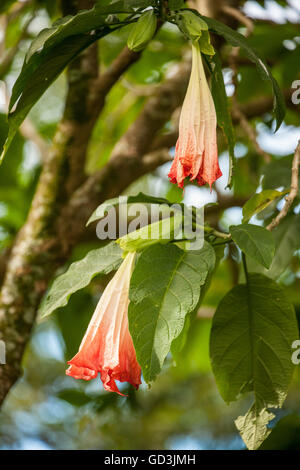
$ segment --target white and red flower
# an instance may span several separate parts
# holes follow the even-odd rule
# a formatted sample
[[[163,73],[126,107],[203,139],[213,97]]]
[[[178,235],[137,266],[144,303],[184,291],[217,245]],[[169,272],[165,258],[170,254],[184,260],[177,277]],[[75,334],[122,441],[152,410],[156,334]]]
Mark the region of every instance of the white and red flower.
[[[197,41],[192,46],[192,69],[188,88],[182,108],[179,125],[179,137],[176,145],[175,156],[169,175],[171,182],[177,183],[179,187],[183,187],[185,177],[188,177],[192,180],[196,180],[200,186],[207,183],[212,187],[213,182],[222,175],[218,162],[217,137],[216,126],[217,128],[217,118],[213,99],[207,81],[202,61],[201,53]]]
[[[136,355],[128,325],[129,286],[135,258],[135,253],[128,253],[125,259],[103,293],[97,306],[81,344],[78,353],[67,363],[71,365],[65,373],[77,379],[90,380],[96,378],[99,372],[105,390],[116,392],[122,395],[114,381],[130,382],[137,390],[141,382],[141,369],[137,361]]]

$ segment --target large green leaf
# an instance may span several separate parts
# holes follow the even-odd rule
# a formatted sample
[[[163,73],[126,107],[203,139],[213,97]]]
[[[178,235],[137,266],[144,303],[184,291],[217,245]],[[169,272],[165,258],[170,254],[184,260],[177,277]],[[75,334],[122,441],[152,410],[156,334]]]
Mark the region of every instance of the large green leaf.
[[[214,252],[215,256],[211,260],[207,277],[205,283],[202,287],[198,304],[195,310],[186,316],[185,323],[183,328],[180,334],[172,343],[171,348],[171,352],[173,359],[177,362],[181,356],[182,351],[187,341],[189,341],[190,335],[190,330],[194,328],[198,311],[202,304],[204,298],[207,292],[210,287],[213,276],[216,270],[220,260],[219,261],[218,247],[214,247]],[[223,252],[222,259],[224,255],[224,249]]]
[[[47,60],[47,55],[51,49],[55,48],[58,53],[58,48],[63,42],[69,38],[73,38],[76,42],[76,36],[80,36],[86,34],[89,36],[95,36],[89,41],[96,40],[111,31],[106,22],[107,15],[118,11],[121,9],[123,2],[117,2],[113,5],[108,6],[97,4],[92,9],[80,11],[77,15],[64,17],[56,21],[51,28],[43,29],[33,41],[26,55],[21,72],[13,88],[10,104],[10,111],[23,92],[26,84],[30,80],[33,73],[37,68]]]
[[[244,416],[239,416],[235,422],[236,426],[249,450],[254,450],[259,448],[260,446],[269,435],[271,431],[271,429],[267,427],[270,421],[275,418],[275,414],[266,409],[263,404],[259,402],[255,402],[252,406]]]
[[[193,41],[198,40],[202,37],[203,32],[208,31],[208,26],[206,22],[198,17],[197,18],[191,10],[181,10],[175,17],[175,21],[178,27],[186,37]]]
[[[139,18],[137,22],[132,26],[129,34],[127,42],[128,48],[136,52],[143,50],[153,37],[155,33],[157,26],[157,18],[155,14],[154,9],[150,9],[145,11]]]
[[[293,341],[298,338],[298,326],[293,306],[286,297],[280,286],[270,279],[260,274],[249,274],[248,284],[235,286],[221,301],[214,316],[211,334],[210,351],[213,370],[220,393],[226,402],[236,400],[241,393],[252,391],[254,396],[254,404],[245,417],[238,418],[237,425],[248,447],[252,449],[259,446],[268,433],[266,426],[272,415],[268,412],[268,408],[281,406],[285,398],[294,367],[291,360]]]
[[[283,121],[285,114],[285,101],[278,84],[265,62],[261,59],[253,48],[249,44],[246,38],[226,25],[214,19],[200,15],[198,12],[194,11],[199,17],[205,20],[209,27],[209,30],[219,35],[223,36],[226,40],[228,42],[234,46],[240,47],[250,60],[255,63],[263,79],[271,81],[274,97],[274,111],[277,123],[276,130],[278,129]]]
[[[277,228],[272,233],[275,240],[275,254],[269,269],[265,269],[260,265],[257,264],[254,260],[249,258],[247,262],[249,270],[253,272],[261,272],[271,278],[276,279],[287,269],[296,250],[300,249],[300,239],[299,235],[300,231],[300,215],[291,215],[283,220]]]
[[[163,219],[147,225],[129,233],[118,239],[117,242],[122,249],[124,253],[129,252],[139,252],[157,243],[166,244],[175,239],[183,236],[182,231],[182,227],[183,221],[181,212],[171,217]]]
[[[14,112],[10,113],[8,118],[9,126],[9,131],[0,160],[0,163],[6,154],[9,147],[19,127],[32,107],[63,70],[68,63],[80,52],[95,40],[93,36],[83,35],[85,36],[75,36],[67,39],[61,43],[58,50],[54,49],[49,52],[42,63],[40,63],[38,68],[33,72],[23,84],[23,90]],[[20,77],[22,78],[22,71]],[[21,85],[19,81],[18,86]]]
[[[271,232],[260,226],[249,224],[242,224],[237,226],[231,226],[229,229],[233,240],[246,255],[249,256],[267,268],[269,268],[275,253],[275,242]]]
[[[129,313],[129,326],[136,351],[139,364],[141,365],[146,383],[154,380],[161,369],[164,361],[170,349],[172,341],[180,334],[183,329],[186,315],[195,309],[200,297],[201,287],[205,284],[208,274],[215,262],[215,256],[213,248],[206,242],[202,249],[197,251],[184,251],[173,245],[156,245],[144,251],[139,258],[131,279]]]
[[[286,269],[290,262],[296,250],[300,249],[300,215],[293,215],[281,222],[277,229],[273,231],[276,243],[276,250],[274,259],[270,267],[269,273],[270,277],[276,278]]]
[[[110,199],[106,200],[105,202],[98,206],[96,210],[92,214],[87,223],[87,225],[95,221],[102,219],[107,211],[113,207],[116,207],[120,205],[127,204],[136,204],[140,203],[149,204],[163,204],[172,205],[167,199],[163,198],[159,198],[149,195],[148,195],[141,192],[136,195],[130,196],[123,196]]]
[[[171,10],[177,10],[184,6],[184,0],[170,0],[168,1],[168,5],[170,9]]]
[[[32,43],[26,56],[19,76],[13,88],[9,109],[9,131],[0,162],[3,158],[18,128],[32,107],[68,64],[83,50],[100,38],[122,25],[121,23],[107,25],[106,20],[108,13],[114,13],[122,10],[123,1],[108,6],[97,3],[92,10],[84,10],[74,16],[70,16],[60,19],[50,28],[42,30]]]
[[[159,218],[171,217],[179,212],[185,217],[190,217],[191,215],[194,221],[203,221],[203,208],[198,208],[194,206],[187,206],[182,203],[173,203],[164,198],[151,196],[140,192],[136,195],[130,196],[122,196],[108,200],[99,206],[97,208],[93,213],[87,223],[88,226],[91,223],[104,218],[108,214],[111,209],[118,209],[119,213],[118,214],[119,221],[126,222],[128,223],[130,218],[138,217],[141,209],[138,204],[143,204],[153,223]],[[129,206],[132,209],[130,217],[128,214]],[[157,207],[154,209],[154,204]],[[134,209],[136,209],[136,215]]]
[[[268,189],[269,190],[264,190],[259,193],[254,194],[245,204],[243,207],[243,223],[248,222],[253,215],[257,214],[265,209],[275,200],[284,196],[288,191],[282,191],[282,192],[274,190]]]
[[[114,242],[102,248],[91,250],[82,260],[72,263],[66,272],[60,276],[56,278],[44,300],[40,309],[41,318],[48,316],[58,308],[67,305],[69,299],[72,294],[88,285],[91,281],[93,277],[99,274],[106,274],[118,268],[122,261],[122,251]]]

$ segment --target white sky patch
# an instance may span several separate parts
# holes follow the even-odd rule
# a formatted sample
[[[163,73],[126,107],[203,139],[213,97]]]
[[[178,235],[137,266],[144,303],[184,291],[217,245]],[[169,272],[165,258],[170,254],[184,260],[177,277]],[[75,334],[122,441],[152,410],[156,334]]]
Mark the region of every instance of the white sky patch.
[[[38,14],[31,22],[28,28],[28,32],[31,34],[36,35],[40,33],[40,31],[51,26],[48,15],[42,10],[40,10]]]
[[[230,225],[238,225],[242,223],[242,216],[243,218],[242,212],[242,208],[240,207],[233,207],[226,209],[226,210],[220,222],[220,225],[223,230],[229,230]]]
[[[216,202],[217,200],[216,192],[213,190],[211,193],[209,188],[205,187],[199,187],[191,185],[185,187],[184,192],[184,197],[183,202],[188,206],[193,205],[196,207],[201,207],[206,204]]]
[[[297,45],[295,41],[289,40],[287,39],[283,41],[283,44],[285,48],[289,50],[293,50],[296,49]]]
[[[52,448],[46,443],[38,439],[28,437],[21,439],[19,446],[18,445],[16,449],[14,446],[14,449],[19,450],[52,450]]]
[[[259,5],[255,1],[249,0],[244,4],[244,11],[246,15],[253,18],[269,20],[279,23],[285,23],[287,22],[298,23],[300,19],[300,13],[299,0],[289,0],[289,7],[283,7],[279,5],[273,0],[265,0],[265,8]]]
[[[6,112],[6,86],[4,82],[5,81],[0,80],[0,112]]]
[[[230,68],[226,68],[222,71],[223,73],[223,75],[226,92],[227,96],[230,97],[234,94],[235,88],[235,87],[232,82],[232,78],[233,74],[232,70]]]
[[[39,150],[36,145],[32,142],[30,141],[26,141],[24,145],[24,154],[22,164],[22,171],[24,171],[27,173],[31,173],[41,161],[41,154]]]
[[[235,146],[235,158],[241,158],[245,156],[247,154],[248,150],[248,149],[243,143],[237,142]]]
[[[257,124],[258,138],[258,142],[262,149],[272,154],[282,156],[294,153],[298,142],[300,138],[300,129],[292,126],[282,125],[279,130],[275,133],[262,123]]]
[[[52,359],[63,362],[64,360],[64,342],[59,331],[55,328],[45,324],[43,326],[42,324],[39,326],[40,330],[34,336],[32,342],[33,347],[37,354],[42,357]]]

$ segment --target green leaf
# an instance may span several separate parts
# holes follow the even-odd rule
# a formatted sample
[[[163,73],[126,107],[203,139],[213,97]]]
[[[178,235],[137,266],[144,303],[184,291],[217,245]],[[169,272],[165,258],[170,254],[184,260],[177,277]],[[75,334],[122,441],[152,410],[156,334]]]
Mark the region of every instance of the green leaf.
[[[153,196],[147,195],[140,192],[134,196],[123,196],[110,199],[106,201],[102,204],[98,206],[96,210],[93,212],[86,225],[88,225],[94,222],[103,218],[105,214],[113,207],[117,207],[121,204],[133,204],[137,203],[154,204],[165,204],[169,205],[171,204],[167,199],[161,198],[157,198]]]
[[[153,2],[150,2],[146,0],[124,0],[124,3],[125,7],[129,7],[134,9],[139,8],[139,9],[144,8],[151,6]]]
[[[14,112],[10,113],[8,117],[9,127],[8,135],[0,159],[1,164],[13,139],[19,127],[30,110],[50,85],[58,76],[69,62],[80,52],[94,41],[93,37],[83,36],[75,36],[62,42],[61,47],[58,51],[54,50],[49,52],[44,62],[39,65],[38,69],[33,72],[29,80],[24,83],[24,87],[20,99]],[[20,77],[22,77],[22,71]]]
[[[110,32],[113,25],[108,26],[105,21],[108,13],[119,11],[124,2],[118,2],[108,7],[97,4],[93,9],[82,11],[76,15],[63,18],[57,21],[51,28],[42,30],[38,36],[33,42],[27,54],[20,74],[13,88],[9,109],[10,113],[8,117],[9,125],[9,131],[5,146],[0,159],[2,161],[13,138],[18,128],[30,110],[43,94],[69,63],[83,50],[97,40]],[[113,29],[120,27],[120,24],[116,24]]]
[[[175,239],[177,235],[182,233],[183,217],[181,213],[178,213],[171,217],[166,218],[140,228],[123,236],[116,241],[120,246],[124,252],[139,252],[157,243],[166,244]]]
[[[212,56],[215,54],[215,50],[211,43],[211,40],[210,35],[208,31],[202,31],[202,33],[198,41],[199,45],[199,50],[200,48],[201,53],[211,56]]]
[[[131,28],[129,36],[127,42],[128,48],[136,52],[143,50],[153,37],[155,33],[157,25],[157,19],[153,9],[151,9],[143,13],[135,24]]]
[[[130,331],[137,355],[138,361],[142,368],[145,381],[149,383],[154,380],[161,369],[164,361],[170,349],[172,341],[177,337],[183,329],[186,315],[195,309],[200,297],[201,287],[205,284],[208,274],[215,262],[215,256],[213,248],[207,242],[199,251],[184,251],[173,245],[156,245],[144,251],[139,258],[131,279],[129,312],[128,313]]]
[[[185,36],[193,41],[200,39],[202,35],[202,33],[206,31],[208,35],[208,26],[206,22],[201,18],[199,16],[195,15],[193,11],[189,10],[181,10],[175,17],[175,21],[178,27],[182,32]],[[208,37],[206,35],[206,44],[209,40],[209,34]],[[203,45],[204,47],[204,42]]]
[[[258,56],[256,52],[249,44],[246,38],[226,25],[212,18],[205,17],[194,11],[198,15],[208,24],[209,30],[224,37],[231,45],[240,47],[251,61],[255,63],[260,73],[262,78],[271,82],[274,98],[274,111],[276,118],[276,130],[278,130],[285,116],[285,112],[286,110],[284,98],[277,82],[265,62]]]
[[[215,248],[214,249],[215,255],[211,261],[211,263],[208,269],[208,274],[204,286],[202,287],[198,304],[195,310],[186,316],[185,323],[183,328],[180,334],[172,343],[171,347],[171,351],[173,358],[176,363],[181,357],[182,350],[187,342],[186,341],[190,339],[190,330],[194,328],[196,320],[197,313],[207,292],[210,287],[213,275],[216,269],[219,262],[218,258],[218,254]]]
[[[272,277],[277,278],[288,266],[296,250],[300,249],[300,215],[292,215],[281,222],[279,226],[273,231],[274,239],[275,237],[276,247],[275,256],[271,266],[268,274]]]
[[[254,403],[252,406],[244,416],[239,416],[235,422],[236,426],[240,433],[246,445],[249,450],[253,450],[258,449],[271,432],[271,429],[267,427],[268,423],[276,416],[271,412],[269,411],[261,405],[261,406]]]
[[[229,172],[227,185],[228,189],[232,187],[232,179],[235,157],[234,151],[235,147],[235,137],[228,98],[226,92],[222,70],[221,61],[217,52],[208,62],[212,75],[211,82],[211,88],[216,110],[218,125],[223,131],[228,143],[228,148],[230,160],[229,165]]]
[[[259,226],[248,224],[243,224],[236,226],[231,226],[229,230],[234,241],[244,253],[254,259],[267,268],[269,268],[275,253],[275,242],[272,233],[264,228]]]
[[[143,203],[150,206],[152,204],[161,205],[163,210],[164,206],[173,206],[174,203],[164,198],[151,196],[141,192],[136,195],[132,196],[122,196],[110,199],[106,201],[102,204],[98,206],[91,216],[86,225],[88,225],[98,220],[102,219],[105,215],[111,208],[115,208],[121,205],[126,205]],[[182,203],[175,203],[177,207],[177,205],[186,210],[191,210],[194,215],[195,215],[198,209],[194,206],[186,206]]]
[[[82,260],[72,263],[66,272],[60,276],[56,278],[44,300],[40,309],[41,318],[43,318],[49,315],[57,309],[66,305],[71,295],[77,291],[87,286],[91,281],[93,277],[99,274],[103,275],[117,269],[120,265],[122,261],[122,252],[118,245],[111,243],[104,247],[90,251]]]
[[[184,0],[169,0],[168,5],[170,10],[178,10],[184,6]]]
[[[106,23],[107,14],[122,11],[123,2],[118,1],[113,5],[107,6],[98,4],[89,10],[84,10],[73,16],[67,16],[56,21],[51,28],[44,29],[38,34],[37,38],[33,41],[25,58],[22,70],[13,88],[10,104],[10,111],[24,91],[24,85],[31,80],[32,73],[42,64],[47,60],[47,53],[54,48],[58,51],[58,46],[69,38],[73,38],[76,42],[76,36],[80,36],[86,34],[92,42],[98,39],[110,31]],[[96,30],[96,34],[92,33]],[[102,31],[104,29],[105,33]]]
[[[268,207],[275,199],[283,197],[288,191],[281,192],[274,190],[264,190],[259,193],[254,194],[245,204],[243,207],[243,223],[248,222],[252,216],[262,211]]]
[[[254,404],[245,417],[238,418],[237,425],[248,447],[252,449],[259,446],[268,433],[266,425],[272,415],[266,409],[281,406],[286,396],[288,386],[291,380],[294,366],[291,360],[293,341],[298,338],[298,326],[293,306],[286,297],[282,288],[270,279],[260,274],[249,274],[248,284],[235,286],[221,301],[214,316],[211,333],[210,352],[213,370],[220,393],[226,402],[234,401],[243,393],[252,391],[254,396]]]
[[[289,265],[294,254],[300,247],[300,239],[299,235],[300,231],[300,215],[292,215],[282,220],[279,226],[274,230],[272,232],[275,242],[275,254],[269,270],[263,268],[251,259],[247,260],[249,270],[253,272],[260,272],[273,279],[277,279],[286,269]]]

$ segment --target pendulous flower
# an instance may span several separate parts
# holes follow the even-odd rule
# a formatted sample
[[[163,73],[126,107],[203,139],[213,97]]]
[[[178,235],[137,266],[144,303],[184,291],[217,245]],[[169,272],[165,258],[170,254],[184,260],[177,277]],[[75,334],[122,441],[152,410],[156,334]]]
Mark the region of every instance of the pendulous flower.
[[[206,78],[198,42],[194,42],[192,46],[192,69],[188,88],[182,108],[179,125],[179,137],[176,145],[175,156],[171,169],[168,175],[172,183],[177,183],[179,187],[183,187],[185,177],[188,177],[192,180],[197,180],[199,185],[203,185],[207,183],[212,187],[213,182],[222,175],[218,162],[217,137],[216,129],[217,125],[216,113],[213,99]]]
[[[137,361],[132,339],[129,331],[128,322],[129,288],[131,275],[133,270],[136,252],[128,253],[118,270],[103,292],[80,346],[78,353],[67,363],[71,365],[65,373],[77,379],[89,380],[96,378],[99,372],[105,390],[116,392],[122,395],[114,381],[130,382],[137,390],[141,382],[141,369]]]

